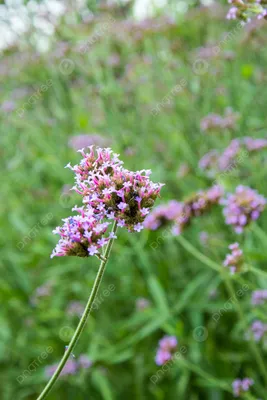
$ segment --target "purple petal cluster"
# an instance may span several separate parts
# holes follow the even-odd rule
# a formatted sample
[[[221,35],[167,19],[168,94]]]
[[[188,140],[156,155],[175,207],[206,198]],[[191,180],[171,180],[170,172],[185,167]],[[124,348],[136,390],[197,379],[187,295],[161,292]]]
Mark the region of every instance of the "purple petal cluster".
[[[73,167],[69,164],[66,166],[75,172],[76,192],[83,196],[84,207],[75,207],[72,209],[80,214],[64,219],[63,227],[57,227],[53,232],[61,237],[51,256],[78,256],[83,257],[99,255],[99,250],[112,238],[117,238],[112,234],[107,233],[109,224],[108,220],[116,220],[119,227],[125,227],[130,231],[141,232],[144,220],[149,213],[163,185],[159,183],[153,183],[149,178],[151,171],[147,170],[132,172],[122,167],[123,162],[109,148],[103,149],[90,146],[88,154],[84,149],[78,151],[84,156],[80,163]]]
[[[76,374],[80,369],[87,369],[91,367],[92,363],[92,362],[88,357],[87,355],[81,355],[77,361],[73,359],[69,359],[66,363],[60,375],[63,377],[63,376],[67,376]],[[46,375],[49,377],[53,376],[53,375],[56,370],[58,366],[58,364],[54,364],[52,365],[47,367],[46,370]]]
[[[239,244],[238,243],[234,243],[229,246],[229,248],[231,251],[231,253],[226,255],[225,261],[224,261],[223,265],[226,267],[228,267],[231,273],[232,274],[233,274],[240,271],[243,263],[243,251],[239,248]]]
[[[84,307],[81,302],[77,301],[71,301],[68,305],[68,306],[66,311],[68,315],[73,316],[77,316],[81,317],[82,313],[83,315]]]
[[[149,300],[145,298],[138,298],[136,301],[136,307],[137,311],[143,311],[147,309],[151,306],[151,304]]]
[[[195,217],[200,216],[209,210],[214,204],[218,204],[223,195],[223,191],[221,187],[216,184],[206,191],[203,190],[198,192],[185,201],[183,202],[179,202],[172,200],[166,204],[156,207],[146,219],[144,224],[147,229],[156,230],[161,227],[165,226],[171,222],[172,224],[172,232],[174,235],[178,235],[182,233],[186,226],[188,226],[194,216]]]
[[[234,397],[240,397],[243,393],[247,392],[254,383],[254,382],[252,379],[248,378],[244,378],[243,380],[239,379],[234,380],[232,384],[233,391]]]
[[[223,212],[225,216],[226,220],[226,224],[233,225],[235,232],[239,234],[243,232],[245,226],[247,226],[250,222],[258,219],[262,211],[264,210],[266,202],[265,198],[256,191],[248,187],[242,185],[238,185],[234,194],[229,194],[226,199],[221,200],[221,204],[225,205]]]
[[[266,324],[259,320],[257,320],[252,323],[251,330],[254,338],[256,342],[259,342],[263,337],[267,331],[267,324]]]
[[[75,135],[70,138],[68,143],[69,147],[77,151],[82,148],[84,148],[92,145],[101,146],[105,146],[110,144],[110,139],[108,139],[104,137],[97,134],[82,134],[78,135]]]
[[[188,206],[187,208],[183,202],[178,202],[174,200],[170,200],[167,204],[157,206],[145,220],[144,224],[145,228],[152,230],[156,230],[160,227],[166,226],[170,221],[175,223],[175,225],[179,225],[181,230],[182,230],[184,226],[188,223],[190,216],[190,210]]]
[[[74,189],[83,196],[83,201],[86,206],[94,209],[96,214],[100,214],[105,218],[118,221],[118,226],[125,227],[130,231],[140,231],[143,227],[143,222],[145,218],[149,213],[156,199],[159,195],[162,184],[158,183],[153,183],[149,178],[151,170],[144,170],[133,172],[122,167],[123,162],[119,160],[118,155],[113,153],[109,148],[104,149],[96,148],[96,153],[93,146],[89,147],[90,152],[86,153],[84,149],[80,150],[83,157],[79,165],[72,167],[68,165],[76,174],[76,185]]]
[[[159,345],[156,356],[155,360],[157,365],[161,366],[171,359],[177,347],[178,343],[177,338],[174,336],[170,336],[166,335],[159,341]]]
[[[259,151],[267,148],[267,139],[254,138],[250,137],[245,137],[241,139],[233,139],[230,143],[224,150],[221,154],[216,150],[212,150],[207,153],[200,159],[199,164],[199,168],[206,171],[209,175],[214,176],[217,171],[224,171],[228,169],[239,154],[242,155],[242,149],[245,156],[249,152]]]
[[[262,6],[266,5],[266,1],[264,0],[228,0],[228,3],[232,5],[227,14],[226,18],[230,20],[233,19],[239,19],[243,21],[250,22],[250,16],[258,15],[257,16],[257,18],[260,19],[265,18],[267,14],[267,9]]]
[[[240,117],[239,113],[237,113],[233,112],[231,108],[227,108],[224,115],[222,116],[218,114],[214,114],[214,113],[209,114],[201,120],[200,125],[202,131],[208,131],[222,129],[234,129],[236,128],[236,124],[238,120]]]
[[[262,305],[267,302],[267,291],[266,289],[264,290],[257,290],[252,292],[251,304],[254,305]]]
[[[104,238],[110,223],[108,222],[100,222],[101,215],[95,213],[94,209],[91,206],[86,209],[83,207],[79,208],[75,207],[73,210],[77,211],[81,214],[63,219],[64,223],[62,227],[58,227],[52,232],[60,235],[61,238],[52,253],[51,258],[55,256],[74,256],[85,257],[92,256],[99,253],[99,250],[108,242],[111,237],[107,234]]]

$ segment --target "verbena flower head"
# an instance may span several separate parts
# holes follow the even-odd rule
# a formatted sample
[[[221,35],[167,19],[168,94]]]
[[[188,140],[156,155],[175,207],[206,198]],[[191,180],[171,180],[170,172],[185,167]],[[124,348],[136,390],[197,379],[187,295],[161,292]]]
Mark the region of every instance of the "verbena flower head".
[[[53,232],[61,237],[56,247],[53,251],[51,257],[58,256],[73,256],[86,257],[98,254],[100,249],[109,241],[110,235],[106,234],[110,222],[101,222],[101,213],[95,214],[94,210],[90,207],[86,208],[82,207],[80,208],[75,208],[72,210],[76,210],[81,214],[63,219],[64,223],[62,227],[57,227]]]
[[[159,345],[156,356],[155,360],[157,365],[162,365],[164,364],[172,358],[173,354],[174,354],[178,344],[177,338],[174,336],[170,336],[166,335],[159,341]]]
[[[226,218],[226,224],[233,225],[235,231],[239,234],[243,232],[245,226],[246,226],[252,221],[258,219],[262,211],[264,210],[266,202],[265,198],[256,191],[248,187],[247,187],[241,185],[236,188],[235,194],[229,194],[227,198],[222,200],[221,203],[225,205],[223,212]]]
[[[84,149],[80,150],[83,157],[79,165],[72,167],[68,165],[76,174],[76,185],[74,189],[83,196],[83,202],[86,206],[94,209],[96,214],[99,214],[105,218],[118,221],[118,226],[125,227],[130,231],[140,231],[143,227],[143,222],[146,216],[150,211],[156,199],[159,195],[162,184],[158,183],[153,183],[149,178],[151,170],[144,170],[133,172],[122,167],[123,162],[119,159],[118,154],[113,153],[111,149],[94,148],[94,146],[90,146],[88,153]]]
[[[191,210],[191,215],[194,216],[199,216],[201,215],[210,209],[212,205],[217,204],[221,198],[223,194],[223,188],[218,185],[214,185],[209,189],[205,191],[203,190],[196,193],[192,198],[185,202],[187,206],[189,206]]]
[[[238,243],[234,243],[229,246],[230,251],[231,249],[231,254],[227,254],[226,258],[223,264],[226,267],[228,267],[231,273],[232,274],[233,274],[240,271],[242,267],[243,261],[243,251],[239,248],[239,244]]]
[[[252,292],[251,304],[254,305],[262,305],[267,302],[267,291],[266,289],[264,290],[257,290]]]
[[[91,367],[92,366],[92,362],[88,357],[87,355],[83,354],[82,354],[77,361],[73,359],[69,359],[66,363],[62,371],[61,372],[61,377],[72,375],[76,374],[80,369],[87,369]],[[46,375],[49,377],[53,376],[53,375],[56,370],[58,366],[58,364],[54,364],[46,368]]]
[[[258,342],[262,339],[267,331],[267,324],[266,324],[259,320],[255,320],[252,324],[251,327],[251,331],[253,335],[255,341]]]
[[[234,397],[240,397],[243,393],[247,392],[254,383],[254,382],[252,379],[248,378],[244,378],[243,380],[239,379],[234,380],[232,384],[233,391]]]

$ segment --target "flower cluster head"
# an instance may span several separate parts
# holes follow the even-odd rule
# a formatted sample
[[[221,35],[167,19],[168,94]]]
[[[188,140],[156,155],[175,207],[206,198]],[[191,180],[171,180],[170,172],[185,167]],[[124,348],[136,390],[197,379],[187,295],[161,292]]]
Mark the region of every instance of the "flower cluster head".
[[[218,114],[212,114],[214,113],[209,114],[201,120],[200,126],[202,131],[209,131],[223,129],[234,129],[236,128],[236,124],[238,120],[240,117],[239,113],[233,112],[232,108],[227,108],[224,115],[222,116]]]
[[[66,311],[68,315],[73,316],[77,316],[81,317],[82,313],[83,315],[84,308],[83,304],[81,302],[77,301],[71,301],[68,305],[67,309]]]
[[[188,199],[183,202],[178,202],[174,200],[169,201],[167,204],[156,207],[149,216],[145,219],[145,227],[151,230],[155,230],[161,227],[165,226],[171,222],[172,226],[172,234],[176,235],[180,235],[183,231],[190,223],[193,217],[200,216],[211,209],[213,204],[218,204],[223,194],[222,187],[215,185],[205,191],[203,190],[196,193]]]
[[[251,330],[255,341],[258,342],[262,339],[267,331],[267,324],[266,324],[259,320],[257,320],[252,323]]]
[[[84,354],[82,355],[81,355],[77,361],[73,359],[69,359],[66,363],[62,371],[61,372],[61,376],[67,376],[76,374],[80,369],[87,369],[91,367],[92,363],[92,362],[88,357],[88,356]],[[46,375],[49,377],[53,376],[53,375],[56,370],[58,366],[58,364],[54,364],[49,366],[46,368]]]
[[[88,154],[84,149],[80,150],[83,157],[79,165],[72,167],[68,165],[76,174],[76,185],[74,189],[83,196],[83,202],[86,206],[94,209],[96,214],[100,215],[104,218],[118,221],[118,226],[124,226],[130,231],[140,231],[143,227],[143,222],[146,216],[150,211],[156,199],[159,195],[162,184],[152,182],[149,178],[151,170],[144,170],[133,172],[122,167],[123,162],[108,148],[105,149],[99,148],[94,149],[94,146],[90,146]]]
[[[226,218],[226,224],[233,225],[235,232],[239,234],[243,232],[245,226],[247,226],[250,222],[258,219],[262,211],[264,210],[266,202],[265,198],[256,191],[248,187],[242,186],[244,185],[240,185],[236,188],[236,192],[233,194],[229,194],[226,199],[221,200],[221,204],[225,205],[223,212]]]
[[[252,293],[252,297],[251,300],[252,305],[262,305],[267,302],[267,291],[266,289],[264,290],[257,290]]]
[[[199,164],[199,168],[207,172],[207,175],[212,177],[219,171],[225,171],[231,168],[236,166],[236,161],[240,162],[250,153],[262,150],[267,148],[267,139],[255,138],[249,137],[245,137],[241,139],[233,139],[227,147],[220,154],[216,149],[212,150],[207,153],[200,159]]]
[[[174,222],[175,226],[175,232],[178,225],[180,232],[188,222],[190,217],[190,209],[183,202],[179,202],[175,200],[172,200],[165,204],[157,206],[145,220],[144,225],[147,229],[156,230],[160,227],[164,227],[170,222]]]
[[[80,163],[72,167],[69,163],[67,167],[74,171],[76,184],[73,189],[83,197],[83,207],[74,207],[73,211],[77,211],[79,215],[63,219],[64,225],[55,229],[53,232],[62,236],[51,256],[77,256],[84,257],[98,255],[101,248],[111,239],[117,238],[113,233],[109,234],[107,232],[110,223],[108,219],[116,221],[118,226],[127,228],[130,232],[135,231],[140,232],[143,228],[143,223],[145,218],[149,213],[163,185],[159,183],[153,183],[149,178],[151,171],[147,170],[132,172],[122,167],[123,162],[109,148],[103,149],[90,146],[88,153],[83,149],[79,151],[83,157]]]
[[[239,248],[239,244],[238,243],[234,243],[229,246],[229,248],[231,251],[231,253],[227,255],[223,264],[226,267],[228,267],[231,273],[232,274],[233,274],[240,271],[243,263],[243,251]]]
[[[143,311],[149,308],[150,308],[151,304],[149,300],[145,298],[141,298],[143,297],[136,299],[136,307],[137,311]]]
[[[187,201],[186,202],[187,206],[189,206],[191,211],[191,216],[199,216],[203,214],[207,211],[209,211],[212,206],[219,203],[220,200],[224,193],[222,187],[218,185],[214,185],[209,189],[205,191],[203,190],[196,193],[192,198]]]
[[[245,392],[247,392],[254,383],[254,382],[252,379],[248,378],[244,378],[243,380],[239,379],[234,380],[232,384],[233,391],[234,397],[239,397]]]
[[[110,145],[110,139],[108,139],[97,134],[81,134],[79,135],[75,135],[70,138],[68,143],[69,147],[77,151],[82,148],[84,148],[88,146],[95,145],[99,146]]]
[[[258,19],[266,18],[267,14],[267,1],[265,0],[228,0],[228,3],[232,5],[228,12],[226,18],[230,20],[233,19],[239,19],[246,22],[250,22],[252,16],[256,15]]]
[[[155,360],[157,365],[159,365],[159,366],[164,364],[171,359],[177,347],[178,343],[177,338],[174,336],[164,336],[159,342],[159,346],[157,352]]]

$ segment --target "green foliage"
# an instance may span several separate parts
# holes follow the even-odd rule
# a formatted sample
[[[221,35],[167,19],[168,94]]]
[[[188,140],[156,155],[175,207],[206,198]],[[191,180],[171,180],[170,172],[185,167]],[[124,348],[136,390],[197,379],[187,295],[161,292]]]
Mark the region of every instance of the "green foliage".
[[[15,109],[10,112],[1,111],[1,153],[2,179],[0,293],[0,375],[2,400],[35,400],[46,382],[45,367],[58,362],[79,319],[65,312],[73,299],[85,304],[95,278],[98,262],[97,258],[48,258],[57,240],[51,231],[71,214],[71,207],[82,202],[77,194],[62,195],[63,185],[73,185],[73,175],[65,166],[68,162],[77,163],[80,156],[67,144],[73,135],[97,133],[108,140],[113,150],[120,153],[128,169],[153,169],[152,179],[167,184],[162,191],[162,202],[172,199],[183,200],[198,190],[208,188],[212,182],[198,167],[199,159],[212,148],[224,149],[232,139],[246,136],[263,137],[266,124],[266,77],[267,53],[265,48],[266,28],[251,33],[248,28],[242,28],[228,41],[222,42],[224,32],[234,30],[237,22],[230,23],[224,19],[224,13],[196,9],[182,18],[177,14],[174,25],[164,22],[153,28],[123,26],[121,15],[114,14],[115,21],[85,53],[78,51],[81,39],[86,41],[108,16],[102,10],[98,24],[77,22],[70,24],[63,18],[54,35],[51,52],[40,55],[31,49],[9,51],[1,62],[7,70],[1,77],[1,102],[14,101]],[[255,310],[250,303],[251,290],[266,288],[267,280],[265,272],[267,253],[266,243],[267,213],[263,213],[258,223],[239,237],[225,223],[220,207],[214,207],[210,214],[197,218],[179,239],[158,231],[132,234],[119,230],[100,291],[103,298],[98,308],[92,312],[74,355],[86,354],[93,360],[93,366],[70,377],[61,379],[48,398],[72,400],[97,399],[213,400],[232,399],[231,382],[238,377],[249,376],[255,380],[253,392],[257,398],[266,399],[266,385],[253,352],[249,350],[245,334],[253,319],[267,320],[265,309]],[[245,320],[238,320],[238,307],[236,303],[216,322],[212,316],[225,306],[230,297],[221,266],[229,244],[237,240],[240,244],[249,264],[263,273],[244,272],[230,280],[236,293],[245,283],[250,289],[240,298]],[[248,155],[236,173],[225,178],[225,185],[230,192],[240,183],[253,187],[266,197],[266,152]],[[155,385],[150,379],[159,370],[154,361],[158,340],[165,334],[175,335],[187,351]],[[226,107],[231,107],[242,115],[236,130],[200,131],[200,120],[209,113],[223,114]],[[219,55],[206,59],[207,69],[196,74],[197,48],[209,45],[220,46]],[[19,384],[18,377],[50,346],[54,350]],[[34,302],[36,288],[51,281],[51,293]],[[135,309],[137,298],[147,298],[151,305],[143,311]],[[204,246],[198,237],[203,230],[209,234],[208,246]],[[30,99],[43,85],[49,86],[31,105]],[[173,96],[172,89],[183,80],[187,81],[185,87]],[[204,326],[208,336],[202,341],[196,330]],[[189,171],[183,176],[176,173],[185,162]],[[113,284],[115,288],[106,299],[102,292]],[[156,116],[151,112],[159,103],[163,104]],[[266,363],[266,352],[260,343],[258,347]],[[61,51],[62,40],[68,43],[65,51]],[[234,51],[232,58],[225,55],[228,50]],[[71,60],[67,67],[61,63],[66,59]],[[150,245],[156,241],[160,244],[155,249]],[[171,97],[170,101],[163,102],[165,96]]]

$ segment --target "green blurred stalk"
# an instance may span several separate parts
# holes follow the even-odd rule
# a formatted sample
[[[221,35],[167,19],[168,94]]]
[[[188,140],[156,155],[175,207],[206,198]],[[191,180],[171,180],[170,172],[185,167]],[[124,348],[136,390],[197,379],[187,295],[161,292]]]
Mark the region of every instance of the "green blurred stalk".
[[[83,330],[91,310],[93,304],[97,294],[110,254],[114,240],[115,239],[111,238],[108,243],[103,256],[103,259],[100,265],[94,284],[89,298],[82,316],[80,321],[72,338],[69,345],[62,358],[55,372],[40,395],[36,400],[41,400],[45,399],[55,384],[59,377],[61,372],[65,365],[69,357],[72,353],[74,348],[76,345]],[[112,229],[112,233],[116,234],[117,228],[117,222],[115,221]]]

